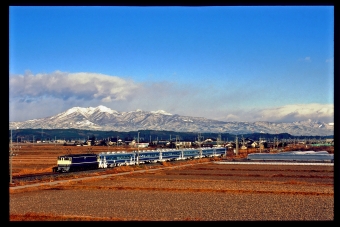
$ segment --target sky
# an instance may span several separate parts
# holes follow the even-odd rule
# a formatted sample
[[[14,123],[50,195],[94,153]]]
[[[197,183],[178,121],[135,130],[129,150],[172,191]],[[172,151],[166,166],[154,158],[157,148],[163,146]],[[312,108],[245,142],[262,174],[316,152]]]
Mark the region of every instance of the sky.
[[[95,107],[102,105],[120,112],[134,111],[138,109],[146,111],[164,110],[168,113],[226,121],[253,121],[290,122],[310,119],[327,122],[334,122],[334,5],[322,6],[124,6],[9,6],[9,121],[23,121],[49,117],[65,111],[73,107]]]

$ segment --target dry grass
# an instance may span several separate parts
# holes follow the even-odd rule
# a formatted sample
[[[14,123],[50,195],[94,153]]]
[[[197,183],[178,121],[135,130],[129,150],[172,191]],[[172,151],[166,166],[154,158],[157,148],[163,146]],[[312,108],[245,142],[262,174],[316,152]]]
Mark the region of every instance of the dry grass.
[[[10,221],[128,221],[125,219],[107,218],[103,218],[87,216],[77,216],[65,215],[61,216],[50,214],[38,214],[31,212],[30,212],[23,215],[10,215]]]
[[[140,217],[138,219],[134,220],[130,218],[129,219],[125,218],[117,218],[109,217],[111,218],[86,216],[66,215],[61,216],[50,214],[42,214],[44,215],[33,213],[34,212],[30,212],[23,215],[11,215],[10,217],[10,221],[62,221],[153,221],[155,220],[151,220]],[[194,218],[188,217],[181,221],[201,221],[201,219],[199,218]],[[161,221],[163,220],[158,220]]]
[[[215,166],[213,170],[206,164],[187,168],[183,166],[186,165],[222,160],[216,157],[174,162],[164,162],[157,165],[122,166],[108,169],[99,173],[88,174],[85,170],[84,174],[78,175],[61,176],[58,180],[66,180],[65,182],[54,185],[43,185],[18,189],[9,189],[10,194],[20,193],[43,190],[80,190],[92,191],[97,190],[102,191],[106,190],[129,191],[135,191],[138,193],[146,191],[160,192],[164,193],[168,192],[189,193],[205,193],[204,195],[215,193],[239,195],[246,194],[260,195],[263,194],[272,194],[280,196],[290,195],[305,196],[314,196],[326,198],[334,196],[334,192],[328,189],[332,184],[330,173],[331,170],[323,169],[301,169],[300,172],[294,172],[291,167],[284,169],[279,168],[280,172],[275,174],[277,170],[266,167],[263,169],[253,169],[240,166],[230,167],[229,171],[224,170],[221,166]],[[52,172],[52,167],[56,165],[57,157],[68,152],[65,147],[57,146],[41,146],[26,146],[18,155],[13,158],[13,169],[15,169],[15,174],[30,174],[48,172]],[[40,213],[29,212],[22,214],[10,214],[10,221],[134,221],[130,219],[106,217],[76,216],[77,215],[56,215],[48,212]],[[102,179],[95,177],[102,174],[122,173],[123,172],[131,173],[132,175],[106,177],[104,185]],[[141,170],[151,170],[157,168],[163,168],[177,166],[176,171],[158,171],[154,172],[148,171],[132,174],[136,171]],[[222,158],[231,160],[246,157],[247,152],[240,152],[238,156],[229,153],[227,157]],[[86,153],[88,147],[71,147],[72,153]],[[107,151],[107,147],[92,147],[93,154]],[[215,179],[222,179],[227,183],[226,186],[218,186],[214,185]],[[136,181],[136,183],[124,184],[116,184],[120,179],[127,180]],[[251,185],[251,187],[227,187],[228,183],[233,184]],[[188,218],[183,221],[200,221],[200,218]],[[85,176],[89,178],[71,181],[71,178],[79,178]],[[138,217],[138,221],[152,221]],[[213,177],[208,180],[204,176]],[[45,182],[52,181],[52,179],[46,179]],[[315,182],[307,181],[315,178]],[[20,182],[16,185],[25,185]],[[256,189],[254,185],[260,186]],[[176,187],[174,184],[181,185]],[[152,185],[149,181],[153,181]]]
[[[55,186],[47,186],[38,188],[41,190],[111,190],[109,191],[115,190],[119,190],[124,191],[128,190],[139,191],[151,191],[174,192],[187,192],[194,193],[198,192],[209,193],[222,193],[245,194],[269,194],[302,195],[313,195],[334,196],[334,193],[330,192],[319,192],[309,191],[311,192],[299,191],[277,190],[273,191],[261,190],[229,189],[222,189],[200,188],[170,188],[162,187],[164,188],[148,187],[139,187],[117,186],[106,186],[94,185],[86,184],[82,185],[78,183],[72,183],[70,182],[57,187]],[[87,183],[92,180],[87,180],[82,183]],[[97,179],[93,179],[92,181],[97,181]],[[298,184],[297,182],[292,184]],[[204,183],[203,179],[201,182]]]
[[[42,173],[51,172],[51,170],[53,166],[51,166],[47,168],[27,168],[21,169],[16,173],[12,175],[14,176],[18,175],[33,174]]]

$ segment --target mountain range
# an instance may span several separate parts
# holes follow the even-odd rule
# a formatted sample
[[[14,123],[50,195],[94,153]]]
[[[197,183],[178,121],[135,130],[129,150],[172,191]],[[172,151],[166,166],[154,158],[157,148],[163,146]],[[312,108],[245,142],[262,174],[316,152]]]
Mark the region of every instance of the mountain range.
[[[49,117],[18,122],[9,122],[10,128],[14,129],[18,128],[23,129],[78,129],[108,131],[121,131],[125,132],[129,131],[146,130],[162,130],[182,132],[199,132],[204,133],[208,132],[217,133],[243,134],[252,133],[268,133],[272,134],[283,133],[288,133],[297,136],[325,136],[334,135],[334,124],[317,121],[309,119],[305,121],[299,121],[288,123],[282,123],[261,121],[255,122],[228,122],[215,120],[199,117],[181,116],[177,114],[172,114],[162,110],[154,111],[145,111],[138,109],[134,111],[124,112],[119,112],[101,105],[96,107],[74,107],[54,116]]]

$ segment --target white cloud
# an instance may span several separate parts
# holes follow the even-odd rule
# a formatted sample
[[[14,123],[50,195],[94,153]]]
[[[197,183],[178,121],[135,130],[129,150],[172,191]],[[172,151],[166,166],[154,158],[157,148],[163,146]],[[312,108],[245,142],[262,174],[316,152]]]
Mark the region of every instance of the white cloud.
[[[146,110],[166,109],[174,103],[178,104],[181,96],[188,94],[187,90],[168,82],[163,82],[143,84],[139,84],[133,81],[118,77],[94,73],[69,73],[57,71],[49,74],[40,74],[34,75],[27,71],[24,75],[11,75],[9,79],[10,95],[10,121],[20,121],[51,116],[64,111],[75,106],[83,107],[103,105],[118,111],[130,111],[139,108]],[[188,97],[192,97],[189,93]]]
[[[21,121],[52,116],[76,106],[85,107],[103,105],[120,112],[141,109],[148,111],[163,110],[172,114],[177,114],[185,116],[202,117],[226,121],[258,121],[289,122],[301,120],[312,119],[328,122],[334,122],[334,104],[300,104],[264,109],[245,109],[247,105],[243,100],[247,100],[250,95],[245,91],[240,94],[238,90],[223,91],[212,89],[193,84],[180,85],[175,82],[163,82],[139,84],[131,80],[118,77],[94,73],[67,73],[58,71],[50,74],[41,74],[33,75],[28,72],[24,75],[10,76],[9,84],[10,98],[10,121]]]
[[[246,111],[238,111],[232,114],[227,115],[226,117],[220,120],[229,120],[233,119],[237,121],[247,121],[251,122],[258,121],[284,122],[289,122],[300,121],[310,119],[322,121],[327,122],[334,122],[334,104],[323,104],[313,103],[311,104],[298,104],[286,105],[281,107],[264,109],[254,109]]]
[[[329,119],[334,117],[334,105],[332,104],[318,104],[315,103],[311,104],[303,104],[287,105],[282,107],[271,109],[267,109],[260,112],[264,115],[264,118],[271,118],[276,120],[277,121],[289,122],[294,121],[307,119],[324,120]]]
[[[50,74],[39,74],[35,75],[28,73],[24,75],[14,76],[10,76],[10,98],[18,98],[24,102],[31,102],[44,97],[48,97],[66,100],[70,98],[74,98],[86,100],[93,100],[91,99],[102,100],[105,102],[113,100],[126,100],[139,85],[128,80],[123,79],[119,77],[93,73],[66,73],[58,71]]]

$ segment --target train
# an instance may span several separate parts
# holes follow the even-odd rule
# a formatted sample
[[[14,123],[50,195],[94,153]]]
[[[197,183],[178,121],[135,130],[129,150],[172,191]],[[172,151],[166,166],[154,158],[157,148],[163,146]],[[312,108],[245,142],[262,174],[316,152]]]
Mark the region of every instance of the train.
[[[63,172],[83,171],[87,170],[96,169],[111,168],[124,165],[136,165],[149,163],[166,162],[171,161],[184,160],[197,159],[207,157],[221,157],[226,156],[226,148],[222,147],[214,147],[210,148],[204,147],[198,148],[170,149],[152,150],[148,150],[128,152],[123,151],[119,152],[104,152],[97,154],[93,154],[88,153],[84,154],[70,154],[58,156],[57,162],[57,166],[53,168],[53,172],[58,172],[65,173]]]

